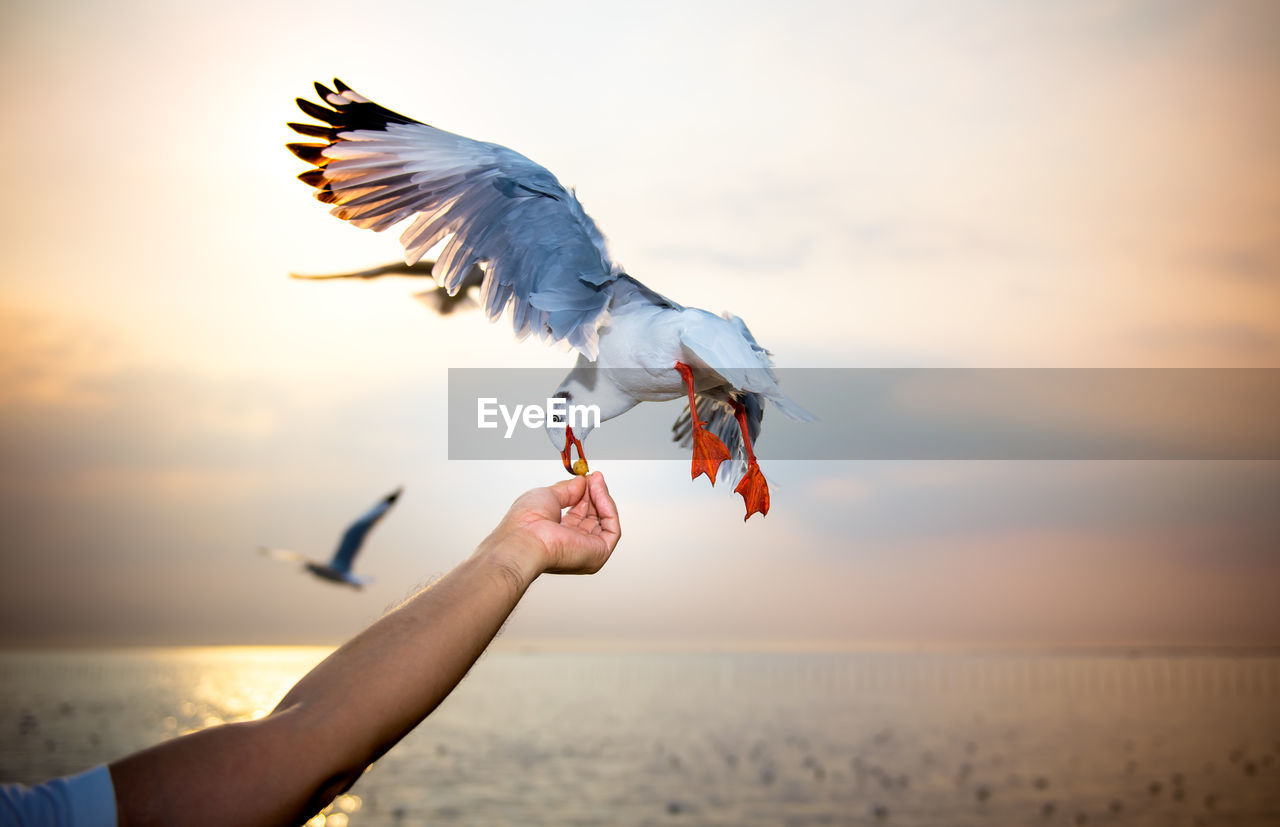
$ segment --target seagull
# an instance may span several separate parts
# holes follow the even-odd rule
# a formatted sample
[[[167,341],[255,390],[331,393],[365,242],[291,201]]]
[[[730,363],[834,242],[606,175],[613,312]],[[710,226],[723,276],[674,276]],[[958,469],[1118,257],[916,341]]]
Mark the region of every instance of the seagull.
[[[447,316],[459,310],[479,306],[471,296],[472,290],[482,287],[485,271],[477,264],[473,266],[460,283],[457,293],[451,294],[442,286],[419,292],[415,296],[443,316]],[[433,277],[434,261],[420,261],[413,264],[397,262],[353,272],[322,274],[308,274],[290,273],[291,278],[307,280],[360,279],[368,280],[385,276]]]
[[[714,487],[721,464],[730,461],[728,476],[745,502],[746,518],[769,511],[769,488],[753,451],[767,401],[792,420],[813,421],[814,417],[781,391],[769,352],[759,345],[740,317],[682,306],[631,277],[610,256],[603,235],[576,197],[545,168],[507,147],[450,133],[385,108],[335,78],[332,89],[314,84],[322,104],[298,97],[298,108],[320,123],[288,123],[294,131],[322,142],[287,144],[296,156],[314,167],[298,175],[338,219],[379,232],[408,220],[400,237],[406,266],[413,267],[440,242],[444,245],[428,269],[448,297],[479,280],[478,302],[491,322],[509,313],[517,340],[532,336],[577,351],[577,363],[554,394],[569,404],[598,406],[600,423],[624,413],[642,401],[664,401],[688,396],[688,406],[673,428],[674,439],[692,450],[691,480],[705,473]],[[545,430],[572,475],[589,472],[582,444],[593,428],[550,420]]]
[[[358,577],[351,572],[355,557],[363,545],[371,529],[393,506],[403,491],[403,487],[398,487],[353,522],[345,531],[332,557],[327,563],[309,559],[296,552],[279,548],[260,547],[259,552],[287,562],[302,562],[305,570],[322,579],[359,589],[371,581],[367,578]]]

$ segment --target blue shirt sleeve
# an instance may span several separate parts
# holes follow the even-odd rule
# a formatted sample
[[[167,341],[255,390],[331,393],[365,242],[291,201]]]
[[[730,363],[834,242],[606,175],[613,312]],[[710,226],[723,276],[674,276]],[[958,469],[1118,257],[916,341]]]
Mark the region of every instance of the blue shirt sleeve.
[[[115,795],[109,771],[105,764],[79,774],[56,779],[31,787],[16,784],[0,785],[0,827],[113,827],[117,825]]]

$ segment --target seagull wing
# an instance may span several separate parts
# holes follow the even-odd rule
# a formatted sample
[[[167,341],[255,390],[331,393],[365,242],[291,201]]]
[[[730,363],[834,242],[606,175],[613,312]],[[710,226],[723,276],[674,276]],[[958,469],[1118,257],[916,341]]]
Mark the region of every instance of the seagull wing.
[[[314,562],[309,558],[297,552],[291,550],[268,547],[259,547],[259,553],[261,554],[283,562],[296,563],[301,563]]]
[[[460,309],[477,306],[470,296],[472,288],[482,288],[485,272],[479,264],[474,264],[457,284],[456,292],[450,293],[445,287],[434,287],[413,295],[442,315],[449,315]],[[289,277],[300,280],[375,279],[384,276],[434,278],[435,261],[420,260],[410,265],[401,261],[357,271],[322,274],[306,274],[292,273]]]
[[[425,277],[433,278],[434,261],[421,260],[412,264],[407,264],[402,261],[398,261],[362,270],[336,273],[316,274],[309,274],[291,273],[290,278],[305,280],[362,279],[369,280],[386,276]]]
[[[354,521],[345,531],[329,565],[332,570],[349,574],[356,555],[362,547],[369,532],[394,504],[400,493],[398,490],[382,500]]]
[[[323,139],[323,143],[289,144],[289,148],[301,159],[317,167],[298,176],[317,189],[316,198],[333,206],[331,213],[357,226],[380,231],[412,218],[401,237],[407,263],[414,263],[436,244],[447,239],[433,270],[439,284],[455,295],[473,264],[485,266],[481,304],[490,320],[498,319],[510,305],[514,331],[519,339],[532,334],[552,343],[564,341],[593,360],[598,352],[598,329],[606,320],[614,282],[622,272],[609,258],[602,234],[573,194],[543,167],[505,147],[445,132],[377,105],[335,79],[336,92],[316,83],[316,90],[327,107],[299,98],[298,107],[323,124],[289,124],[298,133]]]
[[[629,275],[624,273],[619,275],[614,285],[614,295],[611,307],[615,309],[623,305],[638,302],[644,303],[658,307],[677,310],[683,310],[683,306],[653,290]]]

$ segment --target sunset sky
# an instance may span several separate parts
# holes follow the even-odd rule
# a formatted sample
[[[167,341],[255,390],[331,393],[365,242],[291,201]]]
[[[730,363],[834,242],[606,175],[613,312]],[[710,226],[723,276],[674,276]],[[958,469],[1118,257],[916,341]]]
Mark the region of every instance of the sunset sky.
[[[472,315],[438,319],[410,297],[416,282],[300,283],[287,274],[365,268],[398,258],[397,234],[360,231],[330,216],[294,176],[305,167],[284,149],[297,98],[335,75],[380,104],[454,132],[507,145],[543,164],[577,192],[627,271],[684,304],[739,313],[783,367],[1280,367],[1280,7],[1271,2],[891,3],[418,3],[76,2],[9,2],[0,32],[7,126],[0,135],[4,242],[0,249],[0,644],[338,642],[468,553],[521,491],[564,476],[553,451],[544,462],[448,461],[445,386],[448,367],[561,367],[574,360]],[[506,638],[826,643],[1280,645],[1280,462],[772,462],[773,512],[743,525],[740,498],[688,478],[688,463],[631,461],[600,465],[619,503],[626,536],[608,567],[593,578],[543,578],[508,625]],[[255,554],[261,543],[327,556],[348,520],[400,483],[407,493],[374,534],[356,569],[377,581],[362,593],[334,588]]]

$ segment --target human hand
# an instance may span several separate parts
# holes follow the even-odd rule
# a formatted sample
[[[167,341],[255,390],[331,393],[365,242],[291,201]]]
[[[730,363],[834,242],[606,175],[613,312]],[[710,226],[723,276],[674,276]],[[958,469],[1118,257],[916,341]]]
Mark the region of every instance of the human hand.
[[[600,471],[585,476],[564,480],[551,486],[532,489],[516,499],[489,540],[501,546],[514,547],[520,559],[514,562],[528,582],[541,573],[570,574],[591,574],[599,570],[610,556],[621,536],[617,508]]]

